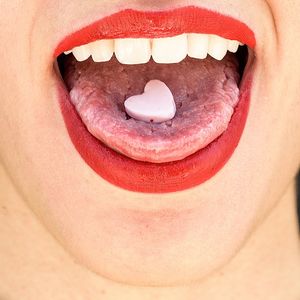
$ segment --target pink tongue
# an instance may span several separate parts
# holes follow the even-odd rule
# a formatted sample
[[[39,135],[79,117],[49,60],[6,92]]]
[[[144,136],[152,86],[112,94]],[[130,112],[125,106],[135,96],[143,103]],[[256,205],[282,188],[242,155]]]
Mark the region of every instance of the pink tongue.
[[[70,91],[71,100],[89,132],[108,146],[125,155],[134,159],[157,163],[174,161],[182,159],[205,147],[223,133],[227,128],[239,97],[238,81],[239,83],[238,63],[234,55],[228,54],[222,62],[210,58],[199,60],[188,58],[178,64],[157,64],[152,61],[143,65],[121,65],[114,57],[110,62],[102,63],[95,63],[90,59],[82,63],[76,62],[71,56],[66,59],[64,79]],[[125,114],[124,102],[128,97],[143,93],[146,83],[154,78],[163,81],[172,92],[177,108],[177,113],[173,120],[160,124],[148,123],[130,118]]]

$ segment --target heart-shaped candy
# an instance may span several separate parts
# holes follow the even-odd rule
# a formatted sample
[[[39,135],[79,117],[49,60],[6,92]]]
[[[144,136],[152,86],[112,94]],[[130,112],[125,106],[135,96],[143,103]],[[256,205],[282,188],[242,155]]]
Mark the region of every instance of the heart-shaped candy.
[[[159,123],[164,122],[170,120],[175,116],[176,112],[176,107],[173,96],[170,90],[167,85],[163,82],[159,80],[150,80],[146,85],[143,94],[130,97],[124,103],[127,114],[133,118],[141,121]]]

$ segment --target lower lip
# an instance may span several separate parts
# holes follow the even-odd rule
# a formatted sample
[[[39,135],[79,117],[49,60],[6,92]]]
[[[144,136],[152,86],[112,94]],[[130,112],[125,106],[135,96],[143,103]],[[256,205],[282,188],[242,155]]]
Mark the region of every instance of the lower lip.
[[[116,152],[107,146],[90,134],[71,103],[69,94],[62,82],[58,84],[60,106],[69,135],[75,147],[83,159],[96,173],[109,182],[114,185],[127,190],[135,192],[150,193],[165,193],[182,191],[196,186],[208,180],[220,171],[233,154],[241,138],[246,122],[249,109],[253,70],[248,70],[244,77],[240,87],[240,99],[230,123],[227,129],[221,136],[206,147],[198,151],[192,155],[180,161],[159,164],[137,161]]]

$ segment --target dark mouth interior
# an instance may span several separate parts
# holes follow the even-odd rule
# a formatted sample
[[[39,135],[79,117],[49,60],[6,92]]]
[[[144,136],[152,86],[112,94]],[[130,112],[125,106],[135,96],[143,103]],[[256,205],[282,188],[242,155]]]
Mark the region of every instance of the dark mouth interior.
[[[198,148],[198,150],[207,145],[220,135],[226,129],[218,119],[220,111],[213,103],[213,108],[206,109],[199,114],[198,108],[201,103],[206,105],[205,99],[224,98],[229,103],[228,97],[232,99],[233,108],[238,98],[238,89],[244,74],[249,58],[249,52],[247,47],[243,46],[234,54],[228,52],[222,61],[215,60],[208,56],[205,60],[193,59],[188,57],[183,61],[177,64],[157,64],[152,61],[143,65],[121,65],[114,56],[110,62],[98,63],[93,62],[91,58],[81,63],[76,61],[73,55],[60,55],[57,60],[60,73],[70,94],[71,101],[76,108],[83,122],[90,133],[113,149],[135,159],[158,163],[182,159],[194,152],[179,154],[180,145],[184,144],[186,148],[192,148],[190,143],[195,144],[196,137],[194,127],[198,120],[204,119],[198,126],[198,131],[206,126],[219,128],[216,132],[210,133]],[[150,79],[159,79],[166,83],[174,93],[174,99],[178,110],[174,119],[160,124],[150,124],[132,119],[125,113],[124,104],[126,97],[141,94],[145,85]],[[82,109],[81,103],[74,103],[78,97],[85,98]],[[149,151],[147,159],[143,156],[145,151]],[[94,119],[95,112],[102,117]],[[86,113],[92,105],[94,111]],[[162,141],[165,145],[158,151]],[[126,141],[132,140],[130,146]],[[169,145],[174,147],[173,152]],[[90,122],[91,115],[94,120]],[[102,98],[107,100],[97,101]],[[205,120],[209,119],[209,125]],[[174,145],[178,142],[178,148]],[[147,145],[144,149],[141,145]],[[190,140],[193,135],[194,141]],[[74,90],[76,95],[74,100]],[[91,103],[90,98],[94,98]],[[118,142],[122,140],[122,145]]]
[[[244,47],[239,47],[239,48],[236,54],[235,54],[238,60],[239,64],[239,70],[240,78],[243,78],[244,73],[247,63],[249,59],[249,54],[248,47],[246,46],[242,46]]]

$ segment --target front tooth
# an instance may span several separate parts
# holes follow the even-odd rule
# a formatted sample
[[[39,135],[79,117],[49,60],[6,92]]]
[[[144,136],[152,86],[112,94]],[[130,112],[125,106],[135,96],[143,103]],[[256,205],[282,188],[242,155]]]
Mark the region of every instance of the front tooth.
[[[108,61],[112,58],[114,50],[114,40],[98,40],[89,44],[89,48],[94,62],[104,62]]]
[[[150,60],[151,56],[151,49],[150,40],[148,39],[140,38],[134,39],[136,38],[128,38],[126,39],[116,39],[115,42],[115,53],[117,58],[120,63],[125,64],[141,64],[146,63]]]
[[[216,35],[210,35],[209,41],[208,54],[214,58],[218,60],[222,60],[225,56],[227,52],[228,46],[228,40],[225,39]]]
[[[201,59],[205,59],[207,56],[208,52],[209,36],[206,34],[197,34],[193,33],[195,34],[189,34],[188,37],[188,55],[191,57]]]
[[[236,53],[240,44],[239,42],[234,40],[230,40],[229,42],[228,40],[228,50],[233,53]]]
[[[90,54],[90,53],[89,49],[87,45],[83,45],[83,46],[76,47],[72,50],[73,54],[77,61],[81,61],[80,62],[85,60],[89,58]]]
[[[157,63],[177,63],[181,61],[185,58],[187,54],[188,46],[187,36],[186,34],[182,34],[174,37],[166,38],[159,38],[153,39],[152,48],[152,52],[153,60]]]

